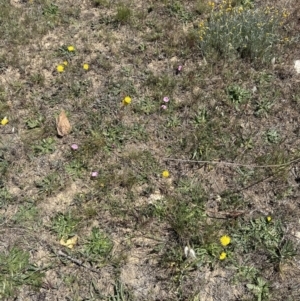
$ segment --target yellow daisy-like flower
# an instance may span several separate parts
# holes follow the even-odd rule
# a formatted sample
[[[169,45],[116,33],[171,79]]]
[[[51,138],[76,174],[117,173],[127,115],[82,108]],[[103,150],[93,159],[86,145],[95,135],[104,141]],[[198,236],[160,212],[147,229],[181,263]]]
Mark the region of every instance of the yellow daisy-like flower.
[[[169,175],[169,171],[165,170],[162,172],[162,177],[164,178],[168,178],[170,174]]]
[[[222,246],[224,246],[224,247],[230,244],[231,240],[231,238],[229,236],[225,235],[220,238],[220,243],[221,241]]]
[[[67,60],[66,62],[65,60],[63,63],[64,66],[67,66],[68,64]]]
[[[1,120],[1,125],[6,125],[8,123],[8,119],[9,118],[5,117]]]
[[[224,260],[227,256],[227,253],[226,252],[222,252],[219,257],[220,260]]]
[[[131,98],[128,96],[126,96],[123,100],[123,102],[122,100],[123,105],[129,105],[131,102]]]
[[[75,51],[75,50],[74,46],[71,45],[67,47],[68,51],[71,52]]]
[[[88,70],[89,68],[89,66],[86,62],[84,65],[83,63],[83,68],[84,70]]]
[[[58,68],[56,68],[59,73],[64,72],[64,65],[61,64],[56,67]]]
[[[267,216],[266,220],[267,218],[267,222],[271,222],[272,218],[271,216]]]

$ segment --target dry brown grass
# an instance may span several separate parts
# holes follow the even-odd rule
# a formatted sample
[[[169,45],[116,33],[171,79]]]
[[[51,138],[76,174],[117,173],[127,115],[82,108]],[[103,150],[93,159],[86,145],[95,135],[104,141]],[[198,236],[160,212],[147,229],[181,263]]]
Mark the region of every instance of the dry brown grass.
[[[0,296],[5,300],[227,300],[299,300],[299,174],[299,76],[293,69],[299,38],[299,13],[296,0],[268,2],[279,9],[286,8],[290,15],[280,29],[280,34],[296,40],[287,46],[281,43],[275,51],[276,64],[254,64],[246,59],[222,59],[214,52],[205,60],[199,49],[198,23],[207,18],[210,11],[206,1],[125,1],[121,3],[109,0],[73,1],[61,0],[52,2],[47,0],[11,1],[0,0],[0,119],[7,115],[9,123],[0,127],[0,214],[1,227],[0,250]],[[63,109],[66,113],[73,130],[57,137],[56,120]],[[232,242],[226,249],[227,257],[225,261],[218,260],[223,249],[218,239],[225,234],[230,235]],[[80,238],[73,250],[59,245],[60,237],[67,239],[75,235]],[[185,245],[195,249],[197,260],[183,257]],[[250,95],[234,103],[230,97],[232,89],[243,95]],[[63,73],[57,72],[56,67],[66,60],[67,64]],[[128,94],[132,99],[131,105],[123,106],[122,100]],[[251,1],[256,9],[267,4],[261,1]],[[161,108],[165,96],[170,98],[166,110]],[[162,178],[162,170],[169,170],[170,177]],[[73,143],[79,144],[78,150],[70,149]],[[68,51],[69,44],[75,46],[75,52]],[[89,70],[83,70],[83,63],[89,64]],[[183,66],[182,72],[175,72],[179,65]],[[273,217],[271,223],[266,220],[267,216]],[[97,170],[98,176],[90,176]]]

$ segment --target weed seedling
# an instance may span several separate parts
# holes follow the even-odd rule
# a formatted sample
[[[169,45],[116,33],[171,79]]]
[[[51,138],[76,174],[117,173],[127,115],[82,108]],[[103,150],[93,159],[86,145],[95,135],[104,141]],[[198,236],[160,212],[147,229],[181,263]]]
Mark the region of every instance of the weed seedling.
[[[42,139],[40,142],[33,146],[33,150],[35,154],[40,155],[42,155],[52,153],[55,151],[55,142],[53,138],[49,137],[49,138]],[[36,127],[40,124],[35,121],[34,123],[30,122],[30,124],[28,125]]]
[[[117,12],[115,16],[115,22],[120,23],[122,25],[129,23],[132,15],[132,12],[130,8],[124,4],[120,4],[117,9]]]
[[[250,97],[251,93],[248,90],[244,89],[237,85],[232,85],[227,88],[227,93],[231,102],[233,103],[236,109],[238,109],[239,105],[246,102]]]
[[[61,213],[58,213],[52,220],[52,230],[56,233],[57,233],[59,239],[64,238],[64,239],[68,239],[69,237],[74,236],[78,226],[79,220],[79,219],[72,216],[71,212],[69,212],[65,214]]]
[[[4,252],[0,252],[0,297],[4,298],[3,300],[9,297],[17,296],[18,288],[23,285],[27,285],[38,288],[42,285],[42,282],[44,275],[37,267],[29,262],[30,255],[29,253],[20,249],[16,247],[14,247]]]
[[[99,228],[93,228],[91,233],[89,237],[88,236],[87,241],[84,246],[84,254],[90,258],[90,259],[99,260],[102,256],[102,258],[106,258],[109,254],[111,250],[113,245],[111,241],[108,237],[108,236],[103,233]]]

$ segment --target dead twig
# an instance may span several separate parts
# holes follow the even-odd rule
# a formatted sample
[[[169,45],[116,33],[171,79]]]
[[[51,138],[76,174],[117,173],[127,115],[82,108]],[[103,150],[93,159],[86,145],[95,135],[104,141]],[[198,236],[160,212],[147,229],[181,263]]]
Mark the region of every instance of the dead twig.
[[[100,273],[100,270],[89,266],[85,264],[84,263],[84,262],[72,257],[60,250],[55,254],[58,256],[64,257],[65,258],[79,266],[83,267],[87,269],[96,273]]]
[[[264,168],[277,167],[281,167],[288,166],[292,164],[300,161],[300,158],[295,159],[285,163],[279,164],[273,164],[267,165],[269,164],[263,165],[247,164],[230,162],[222,161],[203,161],[183,159],[169,158],[163,158],[163,160],[168,161],[174,161],[186,163],[193,163],[212,164],[224,165],[233,166],[237,166],[253,168]]]

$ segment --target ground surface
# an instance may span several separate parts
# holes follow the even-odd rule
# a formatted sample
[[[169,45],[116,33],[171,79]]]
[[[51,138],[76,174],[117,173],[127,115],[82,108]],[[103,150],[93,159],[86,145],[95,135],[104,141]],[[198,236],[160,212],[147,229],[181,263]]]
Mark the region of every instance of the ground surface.
[[[299,48],[300,6],[297,0],[270,1],[270,14],[283,18],[276,30],[279,38],[268,58],[251,57],[246,50],[234,49],[230,55],[224,55],[224,44],[204,47],[208,34],[201,40],[204,21],[209,22],[212,11],[231,13],[229,2],[185,1],[124,1],[96,0],[90,1],[0,0],[0,118],[2,122],[0,129],[0,295],[2,300],[123,300],[226,300],[300,300],[299,246],[300,232],[299,216],[300,151],[299,128],[300,76],[294,69],[294,61],[300,58]],[[233,1],[232,7],[241,11],[266,11],[268,2],[250,1]],[[57,133],[56,120],[63,109],[73,129],[61,138]],[[225,235],[230,237],[229,245],[221,245],[220,238]],[[121,102],[127,95],[132,99],[129,105]],[[57,72],[57,66],[65,63],[64,72]],[[68,239],[79,239],[72,244]]]

